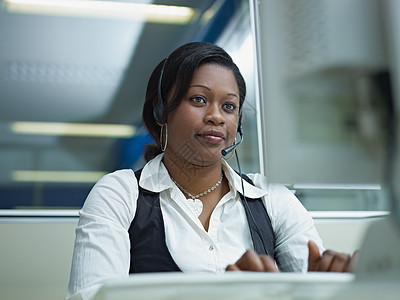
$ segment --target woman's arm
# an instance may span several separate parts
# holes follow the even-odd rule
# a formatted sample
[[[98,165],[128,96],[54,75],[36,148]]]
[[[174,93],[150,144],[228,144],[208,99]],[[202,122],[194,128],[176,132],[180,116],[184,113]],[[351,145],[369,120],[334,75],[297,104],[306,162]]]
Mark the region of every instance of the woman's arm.
[[[315,227],[313,219],[293,193],[285,187],[281,185],[271,185],[269,191],[269,195],[265,197],[265,203],[270,216],[275,235],[276,244],[275,245],[275,258],[281,270],[287,272],[307,272],[308,264],[308,250],[307,243],[311,240],[315,242],[321,254],[324,250],[322,242]]]
[[[128,277],[130,260],[130,246],[128,230],[136,210],[136,202],[138,193],[136,178],[131,170],[121,170],[105,176],[92,188],[80,212],[80,217],[76,232],[76,236],[70,276],[70,280],[67,292],[67,298],[90,299],[98,290],[104,281],[111,278]]]

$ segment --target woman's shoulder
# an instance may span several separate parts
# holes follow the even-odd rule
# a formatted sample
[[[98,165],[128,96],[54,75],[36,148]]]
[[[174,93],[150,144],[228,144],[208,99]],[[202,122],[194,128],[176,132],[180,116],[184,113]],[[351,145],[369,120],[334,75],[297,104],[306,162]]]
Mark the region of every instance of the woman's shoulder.
[[[259,173],[247,173],[246,176],[252,181],[253,185],[264,190],[268,190],[268,194],[282,194],[291,193],[290,191],[284,184],[275,182],[270,182],[266,176]]]
[[[106,174],[95,184],[94,189],[103,188],[112,188],[114,187],[118,189],[123,189],[123,190],[127,189],[130,190],[133,188],[137,188],[137,180],[133,170],[131,169],[120,169]]]
[[[121,169],[105,174],[99,181],[99,182],[119,180],[122,182],[130,181],[136,178],[132,169]]]
[[[136,202],[138,194],[138,185],[133,170],[127,169],[121,169],[105,175],[96,183],[90,192],[83,206],[83,211],[102,211],[111,207],[114,210],[127,210],[130,215],[134,213],[136,206]]]
[[[299,202],[293,191],[288,188],[288,187],[281,183],[270,182],[267,177],[259,173],[249,173],[251,174],[246,174],[252,181],[255,187],[261,189],[264,193],[262,199],[266,207],[271,211],[275,211],[279,212],[283,210],[287,207],[291,205],[298,206]]]

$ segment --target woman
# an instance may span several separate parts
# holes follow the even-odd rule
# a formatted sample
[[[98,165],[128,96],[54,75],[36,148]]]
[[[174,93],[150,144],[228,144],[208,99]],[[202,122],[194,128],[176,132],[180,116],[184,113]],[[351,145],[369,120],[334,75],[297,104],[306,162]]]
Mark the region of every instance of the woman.
[[[131,170],[119,170],[102,178],[91,191],[81,211],[78,225],[70,281],[67,297],[91,298],[106,279],[126,277],[131,273],[172,271],[222,273],[228,270],[271,271],[284,271],[331,270],[342,271],[349,267],[349,258],[343,254],[327,251],[320,257],[323,248],[312,219],[292,193],[281,185],[268,185],[266,178],[259,174],[244,175],[244,180],[224,161],[221,151],[234,144],[237,132],[241,133],[241,111],[246,93],[245,81],[230,56],[220,47],[208,43],[196,42],[181,46],[155,68],[149,80],[143,112],[143,122],[157,144],[146,147],[145,157],[148,162],[143,169],[135,173]]]

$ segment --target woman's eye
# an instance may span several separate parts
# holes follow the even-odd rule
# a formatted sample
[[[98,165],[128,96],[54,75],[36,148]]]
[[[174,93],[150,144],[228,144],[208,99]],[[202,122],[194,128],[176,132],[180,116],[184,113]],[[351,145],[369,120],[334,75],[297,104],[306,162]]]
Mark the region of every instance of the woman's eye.
[[[223,106],[224,109],[230,111],[234,111],[236,109],[236,105],[232,103],[225,103]]]
[[[204,97],[200,96],[194,96],[190,98],[190,100],[196,103],[206,103],[206,99]]]

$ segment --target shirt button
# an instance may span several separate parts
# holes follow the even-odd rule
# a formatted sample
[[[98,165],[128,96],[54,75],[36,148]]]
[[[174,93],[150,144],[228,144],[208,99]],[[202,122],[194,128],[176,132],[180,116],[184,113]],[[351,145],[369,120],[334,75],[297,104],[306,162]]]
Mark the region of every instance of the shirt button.
[[[209,251],[215,250],[214,249],[214,248],[211,244],[209,247]]]

